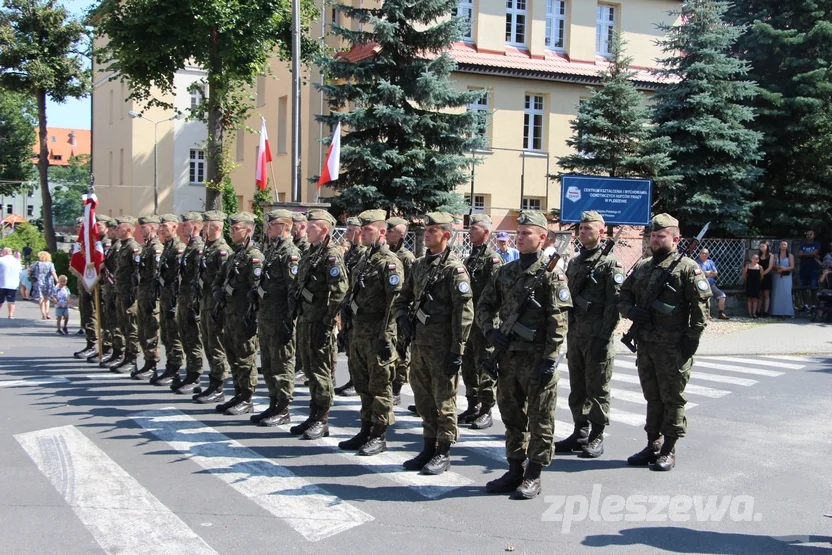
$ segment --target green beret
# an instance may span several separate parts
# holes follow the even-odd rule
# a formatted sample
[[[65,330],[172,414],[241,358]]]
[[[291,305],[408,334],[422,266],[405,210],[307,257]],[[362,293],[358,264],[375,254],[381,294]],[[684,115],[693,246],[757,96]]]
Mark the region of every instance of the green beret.
[[[230,224],[233,225],[239,223],[255,223],[256,217],[253,213],[247,212],[239,212],[231,215],[228,219]]]
[[[360,213],[357,218],[359,225],[367,225],[372,223],[381,221],[385,221],[386,215],[386,211],[382,209],[375,209],[371,210],[366,210]]]
[[[97,213],[95,216],[96,222],[104,222],[106,223],[110,218],[110,216],[103,214]]]
[[[346,225],[349,226],[361,226],[362,224],[360,220],[360,215],[357,217],[348,217],[346,220]]]
[[[116,220],[118,224],[129,224],[134,226],[137,224],[137,220],[135,217],[127,215],[123,215],[125,216],[119,216]]]
[[[596,211],[584,211],[581,215],[580,223],[599,222],[604,223],[604,218]]]
[[[117,219],[113,218],[108,218],[106,222],[106,225],[111,228],[114,228],[118,226],[118,223]]]
[[[203,222],[203,214],[197,211],[189,211],[182,215],[180,219],[184,222],[189,221]]]
[[[293,214],[290,210],[282,209],[276,209],[271,211],[266,214],[266,221],[270,222],[276,220],[287,220],[291,222],[293,218]]]
[[[293,212],[292,214],[292,218],[293,222],[307,222],[307,215],[302,212]]]
[[[310,221],[318,220],[325,221],[331,226],[335,226],[337,222],[335,219],[328,211],[320,209],[312,209],[307,214],[307,219]]]
[[[663,213],[653,217],[651,221],[651,227],[653,231],[657,231],[665,228],[672,227],[678,227],[679,223],[677,219],[674,218],[668,214]]]
[[[227,216],[224,212],[215,210],[211,210],[213,211],[208,211],[203,214],[203,220],[206,222],[224,222]]]
[[[521,225],[533,225],[548,230],[548,221],[546,217],[542,212],[534,211],[521,211],[520,215],[517,219],[517,223]]]
[[[484,223],[489,224],[493,223],[491,219],[488,215],[480,213],[476,213],[471,215],[469,220],[470,224]]]
[[[402,218],[398,217],[393,217],[386,220],[388,228],[395,227],[399,225],[403,225],[408,226],[408,221]]]
[[[437,225],[454,224],[454,218],[451,214],[444,212],[430,212],[425,215],[425,225]]]
[[[168,223],[172,222],[175,223],[179,223],[179,218],[177,215],[173,214],[164,214],[159,217],[160,221],[160,223]]]
[[[156,215],[149,215],[147,216],[143,216],[139,217],[138,222],[140,225],[151,224],[160,224],[160,217]]]

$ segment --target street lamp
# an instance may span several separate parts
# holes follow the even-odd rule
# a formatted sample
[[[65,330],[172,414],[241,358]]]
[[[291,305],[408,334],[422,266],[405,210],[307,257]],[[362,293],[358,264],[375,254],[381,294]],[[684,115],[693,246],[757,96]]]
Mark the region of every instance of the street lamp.
[[[127,113],[130,118],[136,118],[146,120],[154,125],[154,174],[153,178],[154,196],[154,215],[158,214],[158,176],[157,169],[158,163],[157,152],[158,148],[157,133],[157,127],[159,123],[163,123],[175,120],[180,120],[184,118],[186,114],[179,112],[165,120],[155,121],[147,117],[142,114],[131,110]]]

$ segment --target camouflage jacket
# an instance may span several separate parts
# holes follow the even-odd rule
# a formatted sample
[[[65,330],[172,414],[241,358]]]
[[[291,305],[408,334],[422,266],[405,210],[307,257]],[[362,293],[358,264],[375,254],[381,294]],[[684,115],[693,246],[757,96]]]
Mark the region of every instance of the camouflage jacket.
[[[301,254],[301,256],[305,255],[310,248],[310,244],[306,236],[293,240],[295,246],[297,247]]]
[[[223,268],[229,257],[230,248],[222,237],[212,242],[207,242],[200,257],[199,283],[202,290],[203,300],[208,300],[209,304],[213,298],[212,293],[213,284],[217,275],[223,273]]]
[[[357,243],[353,243],[343,256],[345,266],[347,269],[348,275],[351,279],[354,269],[363,256],[367,251],[367,248]]]
[[[415,255],[409,250],[403,246],[394,251],[391,249],[398,258],[402,264],[402,268],[403,276],[406,278],[416,260]]]
[[[288,313],[288,298],[291,287],[298,274],[300,261],[300,251],[290,239],[281,239],[272,243],[265,255],[265,261],[263,265],[263,272],[260,278],[258,293],[261,299],[259,314],[260,318],[272,320],[284,319]]]
[[[365,254],[357,264],[351,276],[350,293],[347,298],[354,328],[358,334],[380,340],[386,340],[393,343],[396,337],[396,321],[392,314],[392,305],[403,285],[403,277],[401,262],[385,243],[374,250],[365,250]]]
[[[189,306],[193,305],[197,296],[198,279],[200,268],[200,261],[204,248],[204,243],[201,237],[195,236],[190,239],[180,259],[179,278],[179,298]]]
[[[297,301],[299,314],[298,320],[302,322],[333,322],[338,314],[343,300],[349,286],[346,268],[339,250],[331,244],[325,248],[321,243],[310,247],[308,251],[302,256],[297,277],[292,286],[291,293]]]
[[[226,301],[229,306],[245,305],[249,304],[248,292],[256,288],[262,273],[263,255],[250,240],[236,247],[233,255],[214,276],[212,290],[218,288],[224,291],[226,296]]]
[[[465,267],[470,275],[474,306],[478,302],[491,276],[498,268],[502,266],[502,260],[498,254],[486,244],[479,246],[473,246],[470,254],[465,261]]]
[[[185,250],[184,246],[177,236],[164,243],[163,251],[160,258],[159,277],[159,282],[161,293],[160,297],[164,299],[175,299],[178,293],[179,283],[180,259]]]
[[[117,267],[119,252],[121,245],[121,240],[116,239],[106,251],[104,261],[101,268],[101,279],[105,287],[113,286],[115,282],[115,278]]]
[[[620,288],[626,278],[623,266],[612,254],[601,257],[603,249],[599,247],[590,251],[583,250],[580,254],[570,260],[566,273],[574,307],[569,314],[569,335],[589,338],[596,337],[607,340],[611,338],[619,321],[618,307]],[[590,267],[598,261],[590,275]]]
[[[115,280],[117,289],[121,294],[130,293],[135,295],[135,291],[138,284],[138,271],[141,258],[141,248],[134,238],[130,238],[120,242],[115,272]]]
[[[163,246],[156,237],[152,237],[144,243],[141,253],[139,265],[139,288],[140,294],[148,295],[151,294],[158,297],[158,291],[156,287],[159,274],[161,255],[163,250]]]

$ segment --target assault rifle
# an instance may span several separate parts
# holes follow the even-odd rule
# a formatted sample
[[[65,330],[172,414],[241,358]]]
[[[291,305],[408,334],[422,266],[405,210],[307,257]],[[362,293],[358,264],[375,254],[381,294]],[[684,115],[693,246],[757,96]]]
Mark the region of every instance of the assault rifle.
[[[346,349],[346,342],[347,332],[353,327],[353,317],[356,313],[358,309],[355,299],[360,291],[365,288],[365,278],[370,268],[369,260],[374,252],[374,248],[369,248],[363,256],[364,263],[361,267],[361,271],[356,275],[354,284],[349,293],[345,298],[342,304],[341,317],[342,328],[339,334],[339,338],[343,335],[344,339],[344,346]],[[358,267],[361,263],[363,259],[359,259],[355,266]]]
[[[213,321],[218,325],[221,321],[222,311],[224,310],[227,304],[226,296],[228,295],[229,291],[230,282],[233,276],[239,273],[240,258],[240,254],[245,252],[251,241],[251,236],[248,236],[244,244],[237,248],[232,259],[231,266],[227,271],[225,279],[223,283],[222,290],[224,293],[222,302],[218,300],[216,305],[212,312],[211,317]]]
[[[535,298],[535,289],[541,285],[544,278],[553,271],[561,257],[556,250],[550,257],[547,263],[539,268],[532,279],[523,289],[513,310],[501,324],[499,330],[507,339],[514,335],[529,341],[534,341],[537,332],[521,324],[517,321],[528,305],[532,305],[540,309],[540,304]],[[490,355],[482,364],[482,369],[496,379],[499,375],[499,357],[503,354],[504,350],[496,346]]]
[[[614,237],[607,239],[605,246],[598,256],[594,259],[583,279],[574,288],[572,292],[573,299],[576,303],[581,302],[585,303],[587,307],[580,306],[588,311],[592,304],[584,300],[580,296],[589,281],[598,284],[594,274],[596,268],[602,259],[611,253],[619,237],[623,231],[623,225]]]
[[[443,267],[451,253],[451,247],[447,246],[436,265],[431,268],[427,276],[426,283],[419,297],[413,304],[408,314],[408,319],[411,331],[410,337],[402,337],[400,342],[397,348],[403,360],[410,342],[415,338],[416,324],[416,319],[425,324],[430,317],[422,309],[423,305],[429,300],[433,300],[432,291],[435,286],[441,279],[441,272]]]
[[[289,299],[290,314],[292,321],[300,315],[300,296],[304,297],[308,302],[312,302],[312,294],[307,290],[307,286],[311,280],[317,280],[314,274],[323,259],[327,248],[332,237],[328,234],[322,241],[321,247],[303,280],[296,289],[297,293],[294,297]]]

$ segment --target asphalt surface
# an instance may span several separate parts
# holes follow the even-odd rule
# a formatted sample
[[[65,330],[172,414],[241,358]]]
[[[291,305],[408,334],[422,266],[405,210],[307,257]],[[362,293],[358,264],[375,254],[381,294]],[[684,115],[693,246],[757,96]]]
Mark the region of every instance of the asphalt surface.
[[[504,553],[818,553],[832,551],[832,508],[830,456],[832,358],[779,355],[775,357],[702,357],[697,360],[689,394],[688,436],[677,444],[677,468],[667,474],[626,466],[625,458],[644,446],[643,407],[633,357],[619,356],[613,383],[613,417],[602,458],[588,461],[572,455],[559,456],[543,474],[544,494],[531,502],[485,494],[484,483],[504,473],[501,421],[485,431],[465,430],[452,450],[452,472],[439,477],[421,477],[398,466],[422,447],[420,423],[404,408],[413,398],[405,395],[388,441],[389,453],[364,459],[338,450],[335,444],[356,432],[358,398],[339,398],[331,416],[332,437],[316,442],[299,441],[284,429],[257,428],[244,416],[224,416],[167,390],[103,371],[70,355],[84,344],[81,338],[56,336],[52,321],[0,320],[0,521],[3,525],[3,552],[16,554],[157,553]],[[560,373],[556,435],[565,436],[572,430],[567,407],[568,373]],[[309,391],[297,386],[292,422],[306,418]],[[337,382],[346,380],[346,361],[341,357]],[[263,387],[257,394],[261,410],[267,402]],[[17,314],[32,316],[28,308]]]

